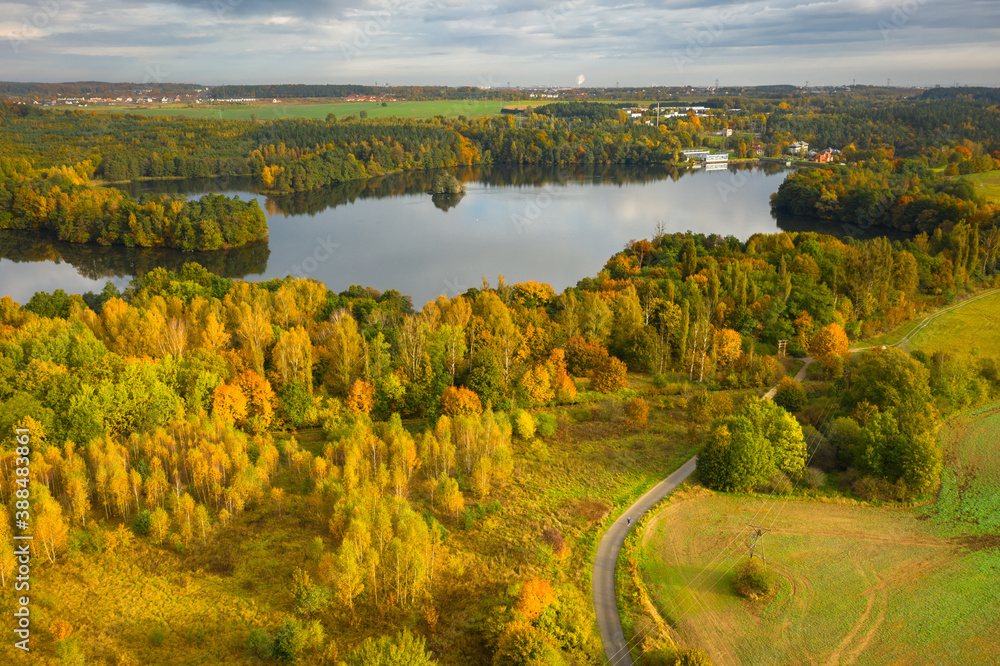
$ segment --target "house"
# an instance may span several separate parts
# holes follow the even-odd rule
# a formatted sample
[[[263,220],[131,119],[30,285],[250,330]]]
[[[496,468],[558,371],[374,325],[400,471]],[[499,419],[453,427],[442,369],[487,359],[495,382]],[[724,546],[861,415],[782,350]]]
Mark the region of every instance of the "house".
[[[833,161],[834,153],[833,149],[827,148],[826,150],[818,152],[812,157],[812,161],[819,163],[828,163]]]
[[[805,142],[801,141],[797,141],[791,144],[790,144],[788,149],[791,154],[797,154],[803,152],[807,152],[809,149],[809,144]]]

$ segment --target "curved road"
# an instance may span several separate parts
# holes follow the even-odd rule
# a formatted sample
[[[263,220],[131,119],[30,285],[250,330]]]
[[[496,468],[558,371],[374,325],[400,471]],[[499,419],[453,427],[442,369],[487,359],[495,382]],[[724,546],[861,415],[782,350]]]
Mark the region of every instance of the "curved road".
[[[619,552],[631,527],[626,521],[630,516],[634,522],[653,506],[665,497],[689,476],[695,469],[697,459],[695,455],[676,471],[642,496],[632,505],[608,528],[599,545],[595,556],[592,581],[593,589],[593,598],[598,625],[609,662],[614,665],[631,666],[633,662],[625,641],[616,600],[614,575]]]
[[[598,627],[609,663],[615,666],[632,666],[633,662],[625,641],[616,600],[614,575],[619,552],[631,527],[626,518],[637,520],[647,511],[671,492],[695,470],[697,456],[690,459],[680,468],[646,493],[617,518],[601,539],[595,556],[592,580],[592,592]],[[890,346],[898,346],[908,341],[934,319],[941,315],[985,297],[1000,290],[991,289],[929,315],[903,338]],[[795,379],[801,381],[805,379],[806,369],[815,359],[806,356],[804,366],[797,372]],[[776,387],[765,394],[763,398],[773,398]],[[853,353],[864,351],[873,347],[849,349]]]

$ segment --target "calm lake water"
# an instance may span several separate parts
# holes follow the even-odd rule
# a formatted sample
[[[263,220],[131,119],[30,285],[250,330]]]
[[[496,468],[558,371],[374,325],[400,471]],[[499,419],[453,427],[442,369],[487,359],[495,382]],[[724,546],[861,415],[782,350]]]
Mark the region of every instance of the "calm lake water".
[[[600,271],[607,259],[632,239],[651,238],[660,222],[667,232],[692,231],[746,239],[754,233],[808,229],[808,222],[774,220],[767,201],[789,172],[772,167],[683,172],[618,166],[592,169],[500,168],[456,171],[468,189],[459,199],[437,199],[426,193],[433,174],[418,173],[347,184],[319,192],[277,198],[254,194],[246,182],[213,180],[142,183],[128,187],[133,194],[149,191],[183,193],[193,198],[209,191],[257,199],[268,216],[269,240],[227,252],[197,253],[62,243],[30,233],[0,232],[0,292],[24,304],[35,291],[61,288],[73,294],[100,290],[108,279],[123,287],[131,276],[159,266],[174,268],[193,260],[225,276],[254,280],[291,275],[313,277],[338,292],[356,283],[382,290],[395,289],[412,297],[415,308],[443,293],[452,296],[482,283],[484,276],[494,285],[501,272],[509,284],[529,280],[549,283],[558,291]]]

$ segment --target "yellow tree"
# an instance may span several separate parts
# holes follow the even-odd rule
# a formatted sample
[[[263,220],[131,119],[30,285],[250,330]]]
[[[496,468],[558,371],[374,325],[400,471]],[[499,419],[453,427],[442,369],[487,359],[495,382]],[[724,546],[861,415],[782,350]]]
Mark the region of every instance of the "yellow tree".
[[[718,329],[714,335],[714,343],[716,351],[716,356],[717,364],[720,369],[729,367],[738,359],[742,351],[742,338],[737,331],[730,329]]]
[[[810,339],[813,335],[814,329],[814,323],[812,317],[808,312],[803,310],[798,317],[794,320],[793,325],[796,332],[796,340],[801,348],[806,348]]]
[[[224,302],[228,318],[247,360],[252,368],[259,374],[263,373],[264,360],[269,346],[273,339],[270,317],[270,302],[266,291],[247,282],[237,282],[226,296]]]
[[[152,512],[151,517],[151,533],[157,543],[162,543],[166,537],[169,529],[169,517],[166,511],[161,506]]]
[[[311,393],[312,389],[312,347],[308,334],[303,327],[297,326],[292,329],[281,333],[272,351],[272,356],[276,373],[279,381],[284,385],[297,380]]]
[[[818,331],[813,337],[809,347],[809,353],[816,358],[829,370],[836,367],[837,359],[845,357],[848,353],[849,346],[847,336],[842,327],[835,323],[831,323]]]
[[[50,563],[54,563],[58,552],[64,548],[68,540],[68,529],[59,503],[50,496],[47,489],[39,484],[32,484],[32,495],[35,499],[35,522],[34,537],[43,544],[44,551]]]
[[[247,413],[246,420],[255,432],[264,432],[272,422],[274,410],[277,400],[269,382],[253,370],[248,370],[241,373],[235,380],[247,400]]]
[[[464,499],[458,485],[457,481],[450,477],[442,476],[438,483],[437,494],[440,510],[457,518],[459,512],[464,506]]]
[[[361,379],[356,379],[352,385],[344,404],[347,409],[353,413],[363,415],[369,415],[374,406],[374,388],[372,384]]]
[[[324,333],[325,337],[325,350],[331,360],[326,382],[340,395],[346,395],[355,379],[362,375],[365,359],[364,340],[357,328],[357,323],[351,315],[345,312],[340,314]]]
[[[13,575],[17,564],[13,546],[13,535],[10,525],[10,517],[6,507],[0,506],[0,584],[6,587],[6,580]]]
[[[222,419],[235,424],[242,424],[247,415],[247,399],[243,392],[238,386],[231,384],[220,384],[213,393],[213,412]]]

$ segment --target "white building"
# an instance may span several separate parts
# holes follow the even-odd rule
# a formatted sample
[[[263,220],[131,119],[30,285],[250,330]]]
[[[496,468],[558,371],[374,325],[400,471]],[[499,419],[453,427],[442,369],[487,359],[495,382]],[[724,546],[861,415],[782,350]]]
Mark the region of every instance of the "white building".
[[[729,157],[728,153],[709,153],[704,156],[703,160],[706,164],[713,163],[721,163],[728,162]]]
[[[801,141],[793,142],[789,147],[789,152],[793,154],[797,154],[801,152],[808,152],[809,148],[809,143]]]
[[[684,156],[688,159],[693,160],[704,160],[704,158],[710,154],[709,150],[690,149],[692,150],[687,150],[681,151]]]

